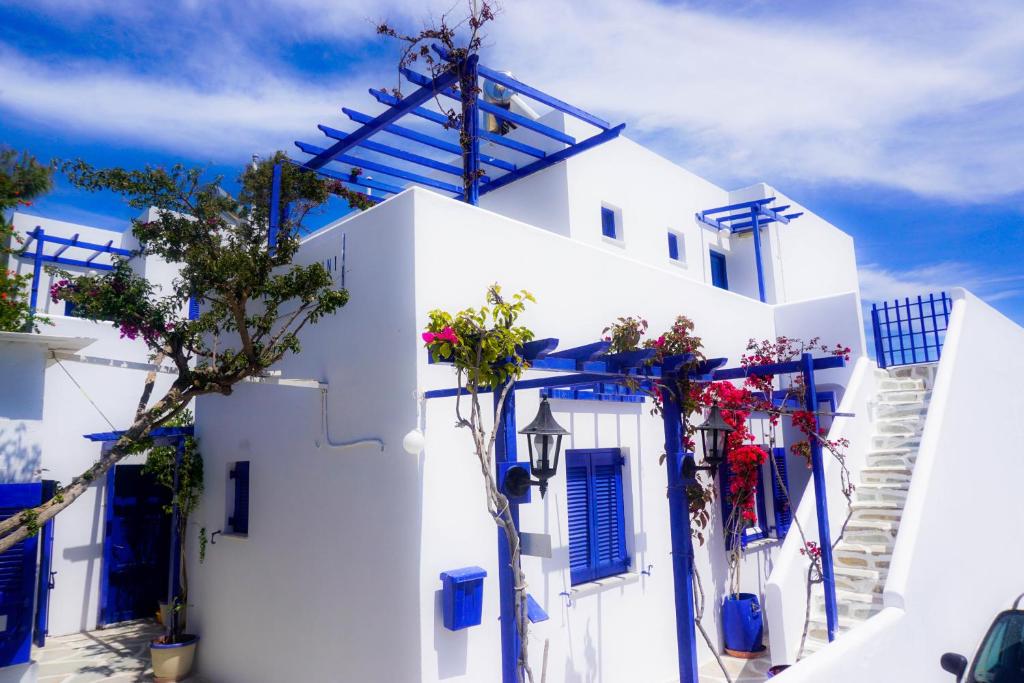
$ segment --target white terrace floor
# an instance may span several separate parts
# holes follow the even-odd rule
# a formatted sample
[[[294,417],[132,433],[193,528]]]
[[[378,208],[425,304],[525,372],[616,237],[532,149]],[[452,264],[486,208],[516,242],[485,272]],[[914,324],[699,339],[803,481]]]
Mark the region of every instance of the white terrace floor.
[[[766,680],[767,672],[771,665],[770,658],[765,654],[757,658],[749,660],[736,658],[723,655],[722,659],[733,683],[762,683]],[[701,683],[726,683],[727,680],[717,662],[713,660],[700,667],[699,676]]]
[[[39,683],[92,683],[102,681],[112,683],[147,682],[153,680],[149,657],[148,642],[162,631],[153,621],[144,620],[91,632],[48,638],[44,649],[33,648],[32,658],[39,663],[38,678]],[[188,683],[202,683],[193,677],[188,679]]]

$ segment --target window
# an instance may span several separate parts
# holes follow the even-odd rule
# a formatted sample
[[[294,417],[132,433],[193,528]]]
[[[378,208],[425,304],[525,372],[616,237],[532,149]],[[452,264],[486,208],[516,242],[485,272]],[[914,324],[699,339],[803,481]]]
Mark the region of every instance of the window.
[[[760,479],[756,493],[755,510],[757,517],[757,523],[745,528],[740,536],[741,545],[745,547],[748,543],[768,538],[784,539],[792,523],[792,511],[783,488],[789,489],[786,459],[787,450],[783,447],[771,449],[761,446],[774,460],[778,469],[778,478],[769,461],[762,466]],[[732,505],[725,492],[729,491],[731,472],[727,462],[722,462],[719,473],[719,481],[721,496],[723,526],[732,513]],[[774,526],[769,525],[766,509],[767,492],[771,492]],[[734,539],[727,535],[726,540],[727,549],[732,547]]]
[[[680,264],[684,264],[686,259],[685,246],[685,239],[682,234],[669,230],[667,234],[668,238],[668,251],[670,259]]]
[[[239,535],[248,535],[249,513],[250,465],[249,461],[238,461],[233,464],[229,476],[233,483],[232,494],[230,499],[231,509],[228,519],[228,533]]]
[[[621,239],[621,230],[619,224],[619,219],[618,212],[613,208],[602,206],[601,210],[602,232],[602,236],[612,239]]]
[[[76,312],[76,307],[74,303],[70,301],[65,301],[64,315],[67,317],[80,317]]]
[[[624,461],[619,449],[591,449],[587,450],[570,450],[566,452],[570,568],[571,582],[574,585],[625,572],[631,563],[626,551],[623,499],[622,468]]]
[[[728,290],[728,281],[726,265],[726,258],[724,254],[712,250],[710,253],[710,260],[712,280],[713,286]]]

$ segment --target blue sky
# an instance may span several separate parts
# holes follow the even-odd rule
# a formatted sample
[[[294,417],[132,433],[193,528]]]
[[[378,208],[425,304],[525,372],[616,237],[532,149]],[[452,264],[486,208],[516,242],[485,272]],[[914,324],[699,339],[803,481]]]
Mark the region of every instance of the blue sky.
[[[1024,3],[1017,0],[883,2],[757,1],[671,3],[649,0],[505,0],[499,19],[490,30],[483,60],[609,119],[627,121],[627,134],[720,185],[737,188],[763,179],[855,236],[864,296],[874,300],[964,285],[1024,324]],[[343,127],[342,104],[373,110],[365,88],[395,84],[394,47],[374,37],[373,24],[384,17],[409,28],[458,1],[269,0],[213,3],[196,0],[5,0],[0,7],[0,143],[30,150],[43,159],[84,157],[97,164],[202,164],[230,176],[253,154],[291,148],[292,139],[313,137],[318,121]],[[124,227],[131,212],[109,196],[78,193],[62,184],[32,209],[39,214],[110,227]]]

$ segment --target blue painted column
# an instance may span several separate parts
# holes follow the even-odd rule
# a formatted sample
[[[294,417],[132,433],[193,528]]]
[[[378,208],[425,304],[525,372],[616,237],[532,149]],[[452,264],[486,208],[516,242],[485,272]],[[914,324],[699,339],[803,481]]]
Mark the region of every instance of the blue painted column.
[[[759,298],[760,302],[766,302],[766,298],[763,267],[762,252],[758,211],[755,206],[751,213],[753,242],[754,247]]]
[[[696,683],[698,679],[698,670],[692,573],[693,555],[688,497],[681,474],[681,466],[684,458],[680,404],[671,392],[665,390],[664,394],[664,408],[663,415],[665,439],[672,554],[679,676],[680,683]]]
[[[809,437],[811,457],[812,472],[821,554],[825,608],[829,642],[834,640],[837,624],[837,610],[832,550],[827,501],[827,496],[822,447],[817,439]],[[818,429],[818,421],[816,413],[818,405],[814,373],[813,355],[805,352],[801,357],[802,372],[805,386],[805,409],[814,414],[814,429]]]
[[[43,254],[45,245],[44,239],[45,233],[41,227],[37,227],[34,232],[36,239],[35,259],[33,266],[33,278],[31,287],[30,306],[32,316],[36,315],[36,311],[38,299],[38,291],[41,274]]]
[[[498,564],[502,668],[502,683],[519,683],[518,666],[520,643],[515,618],[515,579],[511,566],[511,557],[510,548],[504,532],[500,527],[497,531],[498,537]],[[514,462],[517,458],[516,439],[515,390],[510,390],[505,400],[501,413],[498,417],[498,429],[495,444],[495,463]],[[510,511],[517,533],[519,528],[519,503],[510,503]],[[494,391],[495,410],[500,396],[500,391]]]
[[[167,635],[172,635],[176,629],[178,618],[178,611],[175,604],[178,595],[180,564],[181,563],[178,528],[180,511],[178,500],[180,468],[185,448],[186,437],[181,436],[178,440],[175,450],[175,459],[173,476],[171,526],[170,541],[170,565],[168,575],[168,582],[167,597],[169,617],[166,627]]]
[[[477,104],[478,92],[478,55],[471,55],[464,64],[462,77],[460,81],[460,88],[462,103],[462,135],[468,138],[470,145],[469,153],[463,152],[463,175],[471,179],[466,198],[466,202],[476,206],[479,202],[480,141],[479,132],[479,108]]]

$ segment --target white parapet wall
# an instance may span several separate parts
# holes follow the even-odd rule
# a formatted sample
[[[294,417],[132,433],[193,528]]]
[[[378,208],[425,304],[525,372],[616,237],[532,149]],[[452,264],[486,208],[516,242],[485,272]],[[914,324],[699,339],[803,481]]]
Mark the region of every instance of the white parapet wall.
[[[1019,458],[1014,445],[1021,418],[1019,388],[1024,381],[1024,330],[975,296],[961,290],[955,292],[952,315],[884,594],[884,610],[838,641],[786,671],[778,680],[788,682],[933,681],[954,680],[939,669],[939,658],[946,651],[960,652],[970,658],[996,613],[1009,607],[1015,597],[1024,591],[1024,546],[1018,541],[1024,521],[1019,489],[1024,476],[1024,458]],[[780,563],[788,557],[785,548]]]

